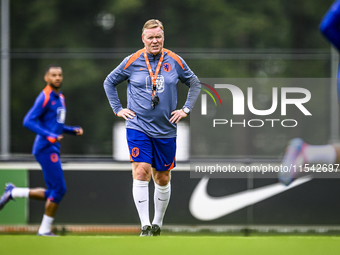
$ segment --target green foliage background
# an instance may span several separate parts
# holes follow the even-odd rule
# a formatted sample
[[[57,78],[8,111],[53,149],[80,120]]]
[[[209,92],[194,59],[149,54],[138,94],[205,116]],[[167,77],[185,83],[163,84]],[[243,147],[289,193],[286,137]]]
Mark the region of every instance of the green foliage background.
[[[145,0],[82,0],[51,0],[47,1],[35,0],[12,0],[10,6],[11,50],[11,153],[30,153],[34,134],[22,127],[22,119],[44,86],[43,75],[45,67],[52,62],[60,64],[64,71],[64,80],[63,91],[68,109],[66,123],[70,125],[81,125],[85,130],[84,138],[67,137],[63,142],[62,153],[84,155],[112,155],[112,127],[115,121],[120,121],[112,112],[105,95],[102,84],[105,78],[126,56],[143,47],[141,39],[141,29],[146,20],[153,18],[160,19],[165,26],[165,47],[179,53],[198,77],[233,78],[272,77],[330,77],[330,59],[325,57],[306,60],[293,58],[295,52],[316,54],[322,52],[329,52],[330,46],[317,29],[320,20],[331,4],[333,0],[298,0],[294,1],[274,0],[223,0],[179,0],[167,1]],[[103,14],[111,14],[114,19],[114,24],[111,28],[100,25]],[[179,83],[179,109],[186,98],[186,88]],[[126,104],[126,83],[118,86],[121,102]],[[282,59],[272,57],[268,52],[284,53]],[[252,54],[267,56],[262,59],[252,58]],[[238,57],[245,52],[250,53],[243,58]],[[329,132],[326,125],[320,132]]]

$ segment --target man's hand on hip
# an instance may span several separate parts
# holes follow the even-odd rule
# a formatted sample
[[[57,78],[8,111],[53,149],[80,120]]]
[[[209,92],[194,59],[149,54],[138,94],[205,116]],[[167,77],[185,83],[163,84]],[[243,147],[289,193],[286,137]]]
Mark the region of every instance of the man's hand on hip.
[[[130,119],[132,119],[136,116],[134,112],[126,108],[125,108],[121,110],[117,113],[118,118],[119,117],[121,117],[128,121]]]
[[[180,110],[176,110],[171,113],[172,117],[171,116],[170,121],[171,123],[175,123],[177,124],[180,120],[181,119],[186,117],[188,116],[182,109]]]

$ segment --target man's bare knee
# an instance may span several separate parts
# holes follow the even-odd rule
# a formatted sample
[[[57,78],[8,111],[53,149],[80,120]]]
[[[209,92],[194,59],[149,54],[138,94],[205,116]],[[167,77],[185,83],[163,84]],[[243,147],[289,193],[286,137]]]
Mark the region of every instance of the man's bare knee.
[[[161,186],[165,186],[166,185],[170,182],[171,176],[170,170],[166,171],[156,171],[154,168],[153,170],[153,176],[155,183]]]
[[[151,165],[147,163],[145,163],[133,162],[133,179],[144,181],[150,181],[151,175]]]

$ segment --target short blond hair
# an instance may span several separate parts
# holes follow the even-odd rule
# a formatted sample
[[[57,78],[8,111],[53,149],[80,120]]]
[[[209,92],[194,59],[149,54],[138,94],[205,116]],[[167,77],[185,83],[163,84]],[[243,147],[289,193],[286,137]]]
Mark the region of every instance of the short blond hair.
[[[150,19],[152,20],[148,20],[144,25],[142,30],[142,34],[144,34],[145,29],[149,29],[159,27],[162,29],[162,30],[164,34],[164,28],[162,22],[156,19]]]

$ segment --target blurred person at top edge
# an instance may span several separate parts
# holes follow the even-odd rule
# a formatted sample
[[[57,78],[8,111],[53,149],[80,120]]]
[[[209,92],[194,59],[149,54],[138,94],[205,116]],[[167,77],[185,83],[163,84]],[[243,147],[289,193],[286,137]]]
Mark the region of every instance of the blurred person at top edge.
[[[295,138],[290,141],[283,159],[282,164],[284,167],[288,167],[291,171],[279,173],[279,180],[284,184],[288,186],[296,177],[297,169],[302,169],[308,164],[325,164],[329,166],[333,164],[340,164],[340,144],[312,145],[308,144],[300,138]],[[319,26],[320,31],[327,40],[339,51],[340,49],[340,0],[336,0],[331,6],[323,17]],[[338,70],[338,99],[340,99],[340,73]]]

